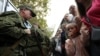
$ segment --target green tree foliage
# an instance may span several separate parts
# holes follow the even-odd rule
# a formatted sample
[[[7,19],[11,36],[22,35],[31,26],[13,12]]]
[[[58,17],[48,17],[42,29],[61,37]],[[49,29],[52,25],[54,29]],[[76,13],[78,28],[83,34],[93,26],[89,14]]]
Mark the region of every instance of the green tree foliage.
[[[30,5],[33,9],[33,11],[37,14],[35,15],[38,15],[29,21],[33,24],[34,23],[38,23],[39,24],[41,28],[46,29],[48,27],[46,22],[45,17],[47,15],[47,11],[49,8],[48,9],[48,4],[49,0],[11,0],[16,7],[20,6],[18,5],[26,4]],[[51,35],[51,31],[47,30],[47,31],[49,34],[50,35]]]
[[[41,23],[41,27],[45,27],[43,28],[47,27],[47,26],[46,22],[45,17],[47,13],[48,7],[48,1],[50,0],[12,0],[12,1],[15,5],[17,7],[22,4],[26,4],[30,5],[33,9],[37,16],[36,15],[35,19],[31,19],[30,21],[36,23],[34,22],[39,22],[40,25]]]

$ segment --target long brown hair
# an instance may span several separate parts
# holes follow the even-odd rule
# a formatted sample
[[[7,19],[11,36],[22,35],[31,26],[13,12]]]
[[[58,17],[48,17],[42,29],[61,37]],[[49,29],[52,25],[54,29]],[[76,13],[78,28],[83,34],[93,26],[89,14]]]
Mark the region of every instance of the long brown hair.
[[[78,8],[79,13],[81,17],[86,15],[86,11],[84,5],[80,3],[75,0]]]

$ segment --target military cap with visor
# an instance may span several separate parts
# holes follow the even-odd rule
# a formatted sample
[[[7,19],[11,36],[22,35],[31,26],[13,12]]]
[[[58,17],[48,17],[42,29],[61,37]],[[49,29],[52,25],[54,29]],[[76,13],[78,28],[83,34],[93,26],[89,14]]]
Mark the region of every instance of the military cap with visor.
[[[24,9],[26,9],[31,11],[32,18],[33,17],[37,16],[36,15],[30,6],[26,5],[21,5],[17,8]]]

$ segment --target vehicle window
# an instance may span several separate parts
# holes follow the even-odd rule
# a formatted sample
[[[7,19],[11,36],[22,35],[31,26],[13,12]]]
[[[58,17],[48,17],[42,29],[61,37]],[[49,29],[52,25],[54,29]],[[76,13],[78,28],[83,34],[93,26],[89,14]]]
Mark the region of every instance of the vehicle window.
[[[13,4],[12,6],[10,2],[8,2],[7,6],[7,10],[5,11],[16,11],[14,7],[13,8]]]
[[[0,14],[3,10],[3,4],[4,0],[0,0]]]
[[[6,11],[18,11],[16,9],[10,0],[6,1],[8,0],[0,0],[0,14]]]

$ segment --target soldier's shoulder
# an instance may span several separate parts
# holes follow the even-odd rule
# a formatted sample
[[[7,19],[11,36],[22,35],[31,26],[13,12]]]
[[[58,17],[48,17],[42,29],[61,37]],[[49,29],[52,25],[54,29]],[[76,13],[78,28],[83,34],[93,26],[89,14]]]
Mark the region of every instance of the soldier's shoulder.
[[[0,14],[0,17],[3,16],[14,14],[18,13],[14,11],[6,11],[8,12],[4,12]]]

